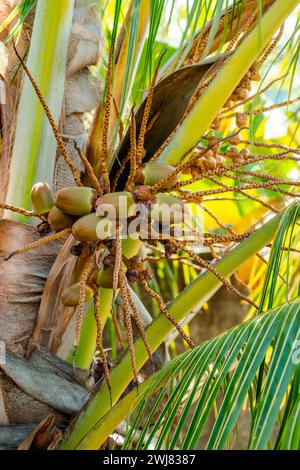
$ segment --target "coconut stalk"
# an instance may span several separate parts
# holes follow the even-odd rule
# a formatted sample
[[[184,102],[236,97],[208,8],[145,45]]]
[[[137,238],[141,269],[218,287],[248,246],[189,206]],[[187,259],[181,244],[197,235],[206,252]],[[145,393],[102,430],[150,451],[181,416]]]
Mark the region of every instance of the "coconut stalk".
[[[15,140],[11,160],[8,189],[6,197],[7,203],[27,209],[31,208],[30,195],[31,188],[37,181],[45,181],[52,185],[56,156],[56,142],[49,124],[32,86],[26,76],[23,83],[17,117]],[[61,113],[64,89],[69,41],[72,23],[74,4],[75,0],[39,0],[37,4],[27,65],[42,92],[45,99],[48,104],[55,121],[58,125]],[[24,217],[14,213],[6,212],[5,217],[16,220],[24,221]]]
[[[69,434],[61,445],[61,449],[70,449],[81,448],[83,439],[85,450],[98,449],[99,445],[97,423],[110,409],[110,400],[108,388],[103,384],[85,410],[81,412]],[[215,264],[215,268],[227,278],[234,272],[246,261],[253,256],[272,240],[284,213],[283,211],[266,223],[248,238],[242,242],[219,262]],[[202,273],[176,297],[168,306],[168,310],[179,323],[193,310],[198,309],[214,295],[221,285],[220,281],[210,272]],[[116,403],[132,379],[133,375],[129,353],[127,353],[118,365],[111,371],[112,403]],[[146,334],[152,353],[156,350],[172,330],[174,326],[161,314],[147,329]],[[135,343],[135,353],[138,370],[147,362],[148,356],[143,341],[139,338]]]
[[[88,370],[92,363],[96,347],[97,327],[94,315],[94,304],[92,303],[88,306],[86,314],[82,323],[79,346],[76,352],[75,361],[76,368],[77,367]],[[101,323],[104,327],[111,309],[113,294],[112,289],[99,288],[100,308]],[[67,358],[68,363],[72,363],[73,357],[73,346]]]
[[[88,306],[88,307],[82,323],[80,337],[80,341],[76,352],[75,361],[75,365],[80,368],[88,370],[92,363],[96,348],[97,327],[94,315],[94,305],[92,304]],[[113,291],[112,289],[104,288],[99,288],[100,308],[100,314],[102,326],[104,327],[112,307]],[[139,240],[133,240],[127,239],[122,241],[122,251],[125,257],[131,258],[136,255],[140,249],[141,243]],[[72,359],[73,347],[67,356],[67,361],[71,363],[73,358]]]
[[[167,163],[176,164],[184,155],[195,147],[216,117],[241,80],[266,46],[285,19],[295,8],[299,4],[299,0],[277,0],[260,19],[254,29],[243,41],[217,74],[215,78],[203,93],[191,111],[179,127],[171,141],[162,152],[158,160]]]

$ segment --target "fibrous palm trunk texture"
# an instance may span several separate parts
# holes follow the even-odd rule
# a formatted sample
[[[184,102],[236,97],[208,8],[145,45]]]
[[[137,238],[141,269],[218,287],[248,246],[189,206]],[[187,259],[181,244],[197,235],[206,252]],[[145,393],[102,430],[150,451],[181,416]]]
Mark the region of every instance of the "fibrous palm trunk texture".
[[[52,448],[59,438],[60,430],[53,428],[54,416],[59,426],[63,426],[68,420],[68,416],[79,410],[88,398],[89,394],[85,387],[85,377],[77,374],[75,379],[72,369],[52,355],[47,354],[44,350],[36,348],[28,360],[24,359],[33,332],[46,279],[61,246],[61,242],[48,245],[44,248],[4,261],[7,254],[16,248],[37,240],[40,236],[34,226],[6,220],[1,220],[0,225],[0,347],[7,352],[5,364],[0,364],[0,448]],[[74,140],[83,149],[86,139],[85,116],[96,107],[101,95],[99,83],[92,76],[89,67],[97,62],[99,54],[100,34],[99,17],[93,5],[85,0],[76,0],[69,49],[64,99],[60,122],[60,128],[69,152],[78,170],[81,170],[78,155],[74,147]],[[0,104],[1,135],[0,158],[1,181],[0,198],[5,201],[5,193],[9,176],[9,160],[13,142],[14,128],[21,82],[21,75],[18,62],[12,50],[2,46],[0,74],[1,97]],[[74,184],[61,156],[57,154],[56,165],[53,181],[54,190]],[[24,57],[29,46],[34,10],[28,18],[18,43],[18,49]],[[14,5],[14,1],[5,1],[0,8],[0,15],[6,18]],[[56,397],[61,395],[62,389],[70,389],[59,405]]]

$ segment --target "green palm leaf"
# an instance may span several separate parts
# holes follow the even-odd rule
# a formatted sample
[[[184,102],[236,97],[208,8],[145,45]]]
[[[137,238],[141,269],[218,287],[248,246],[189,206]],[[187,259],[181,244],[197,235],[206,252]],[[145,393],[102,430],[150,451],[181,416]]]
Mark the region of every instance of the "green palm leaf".
[[[272,352],[260,399],[256,406],[257,410],[252,416],[252,434],[249,449],[265,448],[272,435],[292,377],[297,367],[292,360],[294,342],[300,336],[300,314],[299,301],[291,304],[285,304],[243,324],[238,326],[217,338],[208,341],[193,350],[188,352],[177,358],[156,374],[155,378],[141,395],[139,407],[135,419],[135,428],[141,423],[145,409],[145,404],[162,385],[168,375],[169,379],[177,378],[177,382],[165,403],[165,393],[160,393],[161,399],[156,401],[151,413],[158,409],[163,409],[151,429],[149,418],[143,427],[139,438],[134,447],[146,449],[155,443],[156,448],[173,448],[195,449],[203,433],[204,427],[214,409],[217,398],[224,394],[214,424],[206,443],[207,449],[221,449],[230,443],[233,431],[247,398],[247,394],[255,382],[255,376],[270,347]],[[299,395],[295,394],[288,419],[286,423],[281,441],[281,448],[294,448],[298,445],[299,427],[297,420],[299,413]],[[124,448],[128,448],[134,432],[134,426],[128,433]],[[188,398],[183,408],[180,408],[183,398],[188,393]],[[180,409],[180,422],[174,421]],[[169,386],[164,387],[166,393]]]

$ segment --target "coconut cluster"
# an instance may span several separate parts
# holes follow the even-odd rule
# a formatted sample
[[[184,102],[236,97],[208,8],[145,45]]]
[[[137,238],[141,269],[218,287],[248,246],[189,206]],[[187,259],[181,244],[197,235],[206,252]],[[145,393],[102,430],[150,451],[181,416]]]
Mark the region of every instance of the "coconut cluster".
[[[219,154],[215,154],[213,150],[208,150],[206,153],[201,155],[198,159],[193,162],[193,165],[188,168],[185,172],[192,175],[192,177],[196,177],[208,171],[217,169],[223,166],[225,162],[225,158]]]
[[[185,207],[182,200],[163,192],[154,194],[151,187],[164,177],[171,186],[177,183],[177,175],[173,175],[175,167],[155,162],[151,162],[143,165],[138,169],[136,181],[137,185],[133,192],[123,191],[102,194],[98,194],[94,188],[81,186],[61,188],[54,196],[49,186],[46,182],[34,184],[31,193],[32,205],[35,211],[44,216],[44,221],[48,226],[48,231],[61,232],[67,229],[79,243],[72,248],[71,253],[78,256],[82,254],[84,247],[88,246],[92,247],[102,243],[105,249],[113,253],[114,242],[117,228],[121,230],[129,225],[124,223],[137,216],[139,204],[147,208],[149,216],[149,222],[159,232],[163,225],[163,213],[158,208],[162,206],[176,208],[171,214],[170,225],[182,222]],[[112,288],[115,256],[108,254],[113,257],[111,266],[104,261],[102,268],[93,276],[93,282],[86,285],[85,290],[85,300],[92,298],[97,287]],[[65,289],[62,295],[62,301],[66,306],[78,306],[80,299],[80,283],[78,282]]]

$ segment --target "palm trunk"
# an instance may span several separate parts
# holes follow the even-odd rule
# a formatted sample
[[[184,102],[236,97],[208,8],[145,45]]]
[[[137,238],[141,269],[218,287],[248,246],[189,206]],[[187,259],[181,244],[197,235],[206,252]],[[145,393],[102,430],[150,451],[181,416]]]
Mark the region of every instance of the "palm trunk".
[[[80,171],[77,153],[74,149],[73,138],[83,147],[86,137],[84,127],[84,113],[91,111],[99,100],[99,84],[86,73],[86,67],[96,63],[98,59],[100,33],[97,12],[86,0],[77,0],[75,7],[73,0],[54,2],[50,1],[39,1],[34,22],[32,40],[27,64],[42,90],[57,123],[62,122],[62,132],[69,147],[69,153]],[[56,152],[56,143],[39,103],[31,87],[25,79],[17,114],[16,134],[11,160],[7,201],[30,208],[29,196],[32,184],[38,180],[48,181],[56,189],[67,183],[73,184],[62,158]],[[8,262],[0,262],[1,282],[0,317],[0,340],[6,344],[6,350],[25,356],[35,323],[42,294],[48,274],[60,248],[62,243],[53,243],[40,250],[13,258]],[[47,403],[47,398],[39,398],[37,392],[26,389],[20,377],[13,377],[11,370],[6,370],[6,374],[1,377],[0,411],[1,424],[28,424],[28,433],[39,422],[51,413],[55,415],[57,423],[65,422],[67,415],[64,410],[56,411],[52,404]],[[32,225],[26,225],[10,220],[2,220],[0,227],[0,246],[1,256],[6,256],[18,246],[24,246],[40,237]],[[0,446],[11,448],[18,441],[1,427],[0,432],[7,436],[7,443],[0,441]],[[27,48],[25,43],[17,46],[23,55]],[[24,436],[22,429],[16,428],[16,435]],[[86,91],[78,93],[81,88]],[[14,385],[9,377],[13,378]]]

